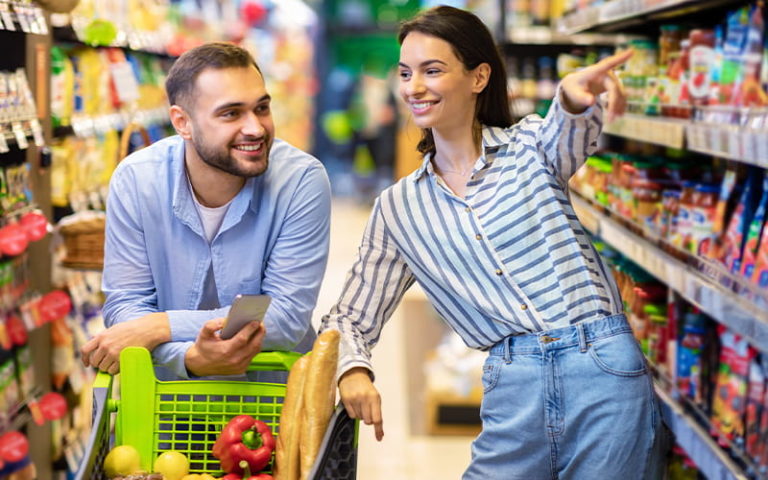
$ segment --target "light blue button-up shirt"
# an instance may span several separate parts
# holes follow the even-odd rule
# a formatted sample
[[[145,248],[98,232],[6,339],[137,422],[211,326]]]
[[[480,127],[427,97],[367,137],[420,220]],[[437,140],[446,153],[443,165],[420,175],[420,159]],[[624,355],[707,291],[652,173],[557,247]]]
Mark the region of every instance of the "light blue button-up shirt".
[[[211,319],[225,316],[236,294],[268,294],[272,300],[265,318],[266,334],[263,350],[289,350],[295,347],[308,331],[327,262],[330,218],[330,186],[324,167],[317,159],[280,140],[275,139],[270,155],[268,168],[264,174],[249,179],[231,202],[219,231],[209,245],[187,181],[184,158],[184,140],[173,135],[135,153],[122,161],[112,176],[108,201],[103,282],[105,324],[109,326],[158,311],[168,312],[172,341],[158,346],[153,353],[155,363],[166,367],[183,379],[188,376],[184,363],[185,352],[192,345],[204,323]],[[212,264],[221,309],[197,310],[203,293],[206,275]]]
[[[508,335],[549,330],[622,312],[622,303],[616,284],[575,215],[567,194],[567,181],[595,149],[602,124],[602,106],[598,105],[577,116],[564,111],[558,96],[545,119],[533,115],[508,128],[484,127],[482,133],[482,154],[475,164],[464,198],[455,195],[435,172],[428,154],[420,168],[383,192],[375,204],[360,246],[360,255],[349,274],[339,302],[324,319],[321,329],[332,328],[342,332],[339,374],[357,365],[371,369],[370,350],[378,342],[381,330],[407,289],[417,281],[439,314],[472,349],[487,350]]]

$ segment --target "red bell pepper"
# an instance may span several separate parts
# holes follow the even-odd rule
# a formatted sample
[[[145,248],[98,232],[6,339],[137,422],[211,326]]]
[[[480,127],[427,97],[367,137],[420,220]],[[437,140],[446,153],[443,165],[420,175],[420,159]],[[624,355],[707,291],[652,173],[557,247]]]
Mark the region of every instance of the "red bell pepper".
[[[242,475],[234,473],[230,473],[220,479],[221,480],[274,480],[272,476],[268,474],[263,473],[252,475],[248,463],[245,461],[240,461],[238,465],[244,470],[244,474]]]
[[[257,472],[265,468],[270,462],[272,453],[275,447],[275,440],[268,425],[248,415],[239,415],[230,420],[215,443],[212,450],[213,455],[220,460],[221,466],[224,472],[242,474],[244,470],[240,463],[244,461],[252,472]]]

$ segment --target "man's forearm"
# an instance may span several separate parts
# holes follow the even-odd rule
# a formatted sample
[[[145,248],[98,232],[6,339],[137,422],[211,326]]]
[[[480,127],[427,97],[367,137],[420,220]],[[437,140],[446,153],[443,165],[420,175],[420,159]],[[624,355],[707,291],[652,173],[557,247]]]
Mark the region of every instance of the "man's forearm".
[[[168,316],[165,312],[155,312],[142,316],[135,320],[142,323],[142,329],[145,333],[146,337],[145,345],[150,351],[162,343],[169,342],[171,338],[170,326]]]

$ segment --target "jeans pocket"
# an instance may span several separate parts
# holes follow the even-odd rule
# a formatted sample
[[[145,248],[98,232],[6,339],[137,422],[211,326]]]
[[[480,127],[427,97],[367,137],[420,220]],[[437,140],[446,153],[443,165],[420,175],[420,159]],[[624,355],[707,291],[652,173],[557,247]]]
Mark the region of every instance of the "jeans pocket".
[[[646,374],[647,370],[647,364],[637,342],[631,332],[627,332],[595,340],[589,344],[589,354],[599,368],[603,371],[613,375],[625,377],[633,377]]]
[[[484,391],[484,393],[490,392],[497,384],[500,372],[502,361],[501,357],[489,356],[486,360],[483,366],[482,382]]]

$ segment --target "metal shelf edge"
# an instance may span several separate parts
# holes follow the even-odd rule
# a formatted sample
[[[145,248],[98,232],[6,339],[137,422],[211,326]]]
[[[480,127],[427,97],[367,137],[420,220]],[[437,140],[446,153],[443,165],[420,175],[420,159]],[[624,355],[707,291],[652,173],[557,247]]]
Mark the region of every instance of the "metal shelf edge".
[[[660,400],[663,420],[675,435],[676,441],[686,452],[706,476],[707,478],[747,480],[748,478],[734,461],[730,459],[727,455],[698,423],[689,415],[662,389],[656,385],[655,389]]]

